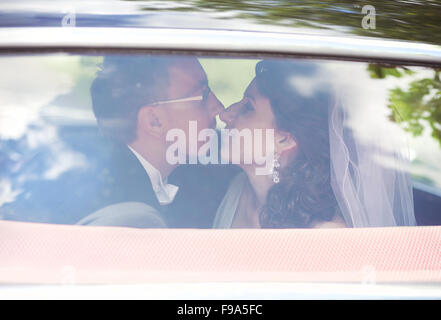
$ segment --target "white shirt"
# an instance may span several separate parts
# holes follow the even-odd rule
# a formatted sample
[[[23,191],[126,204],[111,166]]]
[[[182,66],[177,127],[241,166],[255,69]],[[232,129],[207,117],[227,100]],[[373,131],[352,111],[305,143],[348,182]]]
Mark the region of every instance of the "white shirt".
[[[128,147],[138,159],[144,168],[149,177],[152,184],[153,189],[158,200],[161,205],[166,205],[171,203],[174,199],[179,188],[180,187],[170,184],[164,183],[160,172],[144,158],[138,153],[130,146]]]

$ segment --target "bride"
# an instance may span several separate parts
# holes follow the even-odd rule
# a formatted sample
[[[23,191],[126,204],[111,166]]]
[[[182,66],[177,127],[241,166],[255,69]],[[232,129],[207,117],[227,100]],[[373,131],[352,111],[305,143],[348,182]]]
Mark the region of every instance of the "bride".
[[[256,75],[245,91],[243,99],[224,110],[220,117],[229,128],[244,129],[274,129],[274,167],[271,175],[255,175],[256,164],[238,164],[243,171],[232,182],[216,214],[213,228],[331,228],[354,227],[377,227],[403,225],[415,225],[411,182],[406,170],[387,168],[376,162],[374,153],[379,151],[373,146],[363,145],[354,138],[345,122],[345,114],[331,85],[322,86],[311,92],[300,88],[293,78],[312,81],[319,77],[320,65],[309,61],[268,60],[259,62],[256,67]],[[393,159],[402,164],[400,155],[394,154]]]

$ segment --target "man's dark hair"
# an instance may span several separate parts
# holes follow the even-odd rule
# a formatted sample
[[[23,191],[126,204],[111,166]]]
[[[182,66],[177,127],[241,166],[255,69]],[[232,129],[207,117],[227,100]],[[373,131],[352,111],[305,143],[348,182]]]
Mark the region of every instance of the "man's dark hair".
[[[141,107],[162,99],[168,84],[168,68],[173,61],[172,57],[145,55],[140,56],[128,55],[113,55],[105,57],[101,68],[91,86],[91,94],[93,109],[99,127],[103,134],[117,139],[125,143],[129,143],[136,138],[137,119],[138,113]]]

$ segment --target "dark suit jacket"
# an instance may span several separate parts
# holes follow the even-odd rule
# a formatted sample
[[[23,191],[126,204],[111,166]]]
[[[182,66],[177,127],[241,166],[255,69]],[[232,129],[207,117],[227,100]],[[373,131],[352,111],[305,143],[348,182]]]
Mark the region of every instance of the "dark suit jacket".
[[[153,190],[149,177],[142,165],[133,153],[126,145],[114,142],[107,144],[104,150],[106,154],[103,160],[99,162],[95,170],[94,179],[97,179],[98,185],[96,192],[90,200],[93,208],[99,209],[112,204],[123,202],[143,202],[160,211],[160,205]]]
[[[94,179],[98,180],[98,186],[89,199],[90,203],[88,211],[85,215],[89,214],[106,206],[122,202],[141,202],[153,207],[161,214],[169,227],[176,228],[211,228],[217,209],[228,187],[229,183],[238,171],[235,166],[215,165],[182,165],[175,169],[169,177],[168,182],[177,185],[179,189],[173,203],[161,207],[154,192],[148,175],[139,161],[126,145],[114,142],[110,142],[104,150],[107,156],[97,167]]]
[[[211,228],[215,217],[216,212],[225,194],[230,183],[236,174],[241,171],[238,167],[231,165],[182,165],[176,168],[169,177],[168,182],[178,185],[180,188],[172,204],[169,205],[165,214],[169,226],[175,228]]]
[[[66,130],[60,133],[64,143],[71,149],[87,156],[87,166],[71,169],[63,173],[55,179],[29,179],[23,187],[24,190],[13,203],[7,203],[1,207],[0,215],[7,220],[40,222],[44,223],[75,224],[87,216],[107,206],[123,202],[142,202],[160,212],[169,227],[207,228],[211,227],[217,209],[233,176],[239,170],[233,166],[211,165],[181,165],[168,178],[169,183],[178,185],[179,189],[172,204],[162,207],[158,202],[147,173],[139,161],[126,145],[103,137],[95,129],[83,128],[75,131]],[[22,173],[30,173],[42,176],[47,168],[48,154],[43,150],[27,165]]]

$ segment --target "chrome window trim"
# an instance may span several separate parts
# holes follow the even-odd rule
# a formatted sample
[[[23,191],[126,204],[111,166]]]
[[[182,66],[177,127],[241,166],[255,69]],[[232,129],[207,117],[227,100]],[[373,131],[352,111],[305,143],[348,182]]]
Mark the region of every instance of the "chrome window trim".
[[[71,27],[57,28],[43,27],[41,28],[0,28],[0,52],[13,50],[46,49],[52,50],[93,49],[119,49],[183,51],[193,51],[218,53],[227,53],[300,55],[318,57],[328,57],[352,60],[387,60],[407,62],[413,62],[419,64],[441,64],[441,46],[421,43],[358,37],[340,37],[285,33],[188,29],[148,28],[105,28]]]

